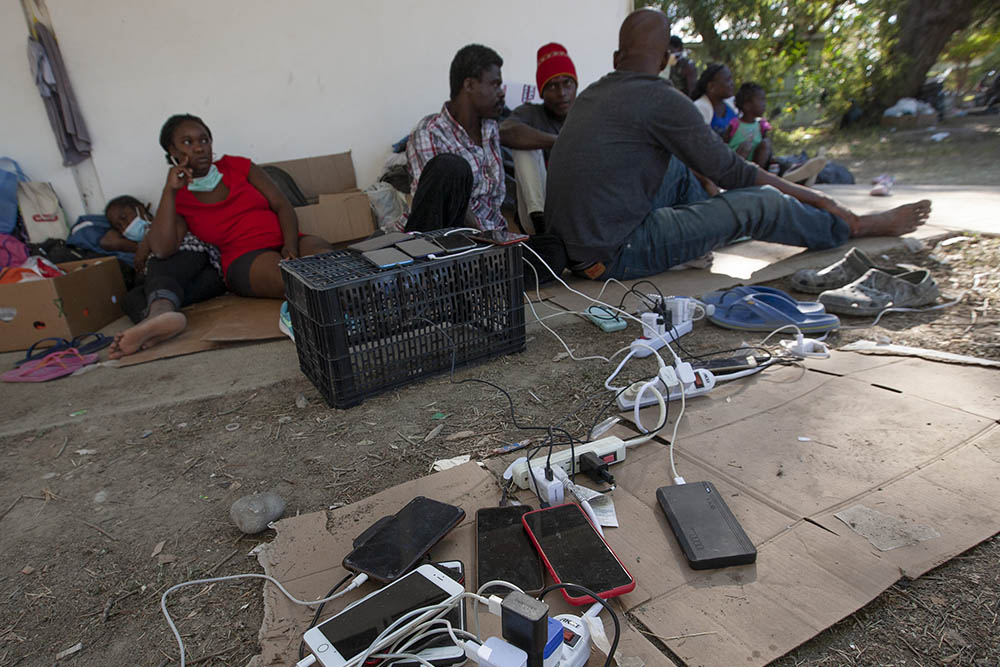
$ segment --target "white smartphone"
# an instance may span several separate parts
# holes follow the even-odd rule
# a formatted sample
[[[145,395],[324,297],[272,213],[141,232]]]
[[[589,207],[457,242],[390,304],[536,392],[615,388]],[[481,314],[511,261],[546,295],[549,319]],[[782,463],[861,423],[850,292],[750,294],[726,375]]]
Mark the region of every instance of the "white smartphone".
[[[424,564],[397,580],[353,603],[334,616],[306,632],[303,639],[322,667],[343,667],[347,662],[365,652],[373,641],[394,621],[410,611],[439,603],[466,590],[463,586],[433,565]],[[461,648],[448,645],[424,648],[419,655],[430,662],[437,664],[448,664],[464,660],[464,653]]]

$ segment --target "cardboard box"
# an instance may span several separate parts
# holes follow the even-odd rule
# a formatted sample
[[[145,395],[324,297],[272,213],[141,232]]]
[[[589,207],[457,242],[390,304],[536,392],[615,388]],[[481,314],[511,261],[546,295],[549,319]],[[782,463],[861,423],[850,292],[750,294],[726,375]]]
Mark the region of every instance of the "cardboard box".
[[[368,197],[357,188],[356,179],[351,152],[269,163],[288,172],[311,204],[295,208],[301,233],[319,236],[332,243],[350,241],[369,236],[376,229]]]
[[[121,303],[126,291],[117,258],[108,257],[63,263],[59,265],[67,274],[50,279],[10,284],[0,284],[0,352],[26,349],[41,338],[60,337],[68,340],[82,333],[94,332],[122,316]]]

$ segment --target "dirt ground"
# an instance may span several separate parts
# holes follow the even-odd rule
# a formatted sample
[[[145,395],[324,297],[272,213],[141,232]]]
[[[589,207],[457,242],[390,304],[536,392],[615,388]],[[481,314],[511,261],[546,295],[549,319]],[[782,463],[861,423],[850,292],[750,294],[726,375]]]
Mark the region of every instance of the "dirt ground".
[[[247,552],[274,533],[244,537],[229,520],[229,505],[246,493],[274,489],[288,501],[286,516],[356,501],[382,489],[427,473],[433,460],[468,453],[481,460],[495,448],[538,434],[515,428],[507,401],[500,389],[461,380],[480,377],[509,391],[521,426],[542,426],[561,419],[576,436],[586,434],[610,395],[601,389],[607,364],[566,360],[560,342],[534,325],[525,352],[457,371],[454,381],[442,376],[371,399],[350,411],[330,410],[304,377],[213,400],[184,403],[166,409],[135,412],[0,438],[0,666],[55,665],[57,653],[81,643],[82,648],[57,664],[100,665],[167,665],[177,662],[177,647],[159,611],[159,597],[168,586],[194,578],[261,571]],[[994,537],[918,580],[899,583],[862,610],[778,661],[777,665],[997,665],[1000,661],[1000,569],[1000,542]],[[863,337],[999,360],[1000,238],[970,237],[914,252],[898,251],[883,261],[902,261],[930,269],[942,288],[942,303],[962,297],[954,307],[926,313],[889,314],[873,329],[845,329],[827,339],[833,347]],[[262,611],[259,581],[186,589],[171,599],[171,609],[187,644],[190,665],[244,665],[255,652]],[[557,331],[578,354],[609,354],[633,339],[634,329],[607,335],[592,325],[567,315]],[[701,322],[682,342],[694,354],[737,345],[745,337]],[[996,129],[986,129],[984,141],[995,141]],[[845,319],[845,325],[866,324],[865,320]]]

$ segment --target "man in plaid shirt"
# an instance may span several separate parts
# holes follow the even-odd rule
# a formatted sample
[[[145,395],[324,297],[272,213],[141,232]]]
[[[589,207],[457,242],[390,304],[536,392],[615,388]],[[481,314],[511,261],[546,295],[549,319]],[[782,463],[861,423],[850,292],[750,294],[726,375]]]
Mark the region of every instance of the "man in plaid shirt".
[[[409,231],[425,231],[446,227],[474,227],[485,230],[507,228],[500,208],[506,192],[500,147],[498,119],[504,107],[504,93],[501,74],[502,58],[490,48],[475,43],[458,50],[450,66],[450,98],[439,113],[427,116],[418,123],[410,135],[406,151],[412,178],[413,203],[404,228]]]

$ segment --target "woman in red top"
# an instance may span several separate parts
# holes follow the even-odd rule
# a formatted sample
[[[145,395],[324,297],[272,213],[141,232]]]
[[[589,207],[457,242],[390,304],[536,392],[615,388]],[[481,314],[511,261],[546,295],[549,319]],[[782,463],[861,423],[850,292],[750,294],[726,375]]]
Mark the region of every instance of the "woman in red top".
[[[200,118],[186,114],[170,116],[161,130],[160,142],[171,165],[156,214],[148,232],[149,248],[158,257],[167,257],[176,252],[187,231],[220,250],[223,276],[229,290],[247,297],[284,298],[284,287],[279,266],[279,260],[331,251],[333,246],[318,237],[299,234],[297,217],[291,204],[261,169],[246,158],[225,155],[212,163],[212,133]],[[179,333],[186,327],[186,319],[168,299],[151,301],[147,318],[115,339],[114,351],[120,356],[145,349]]]

